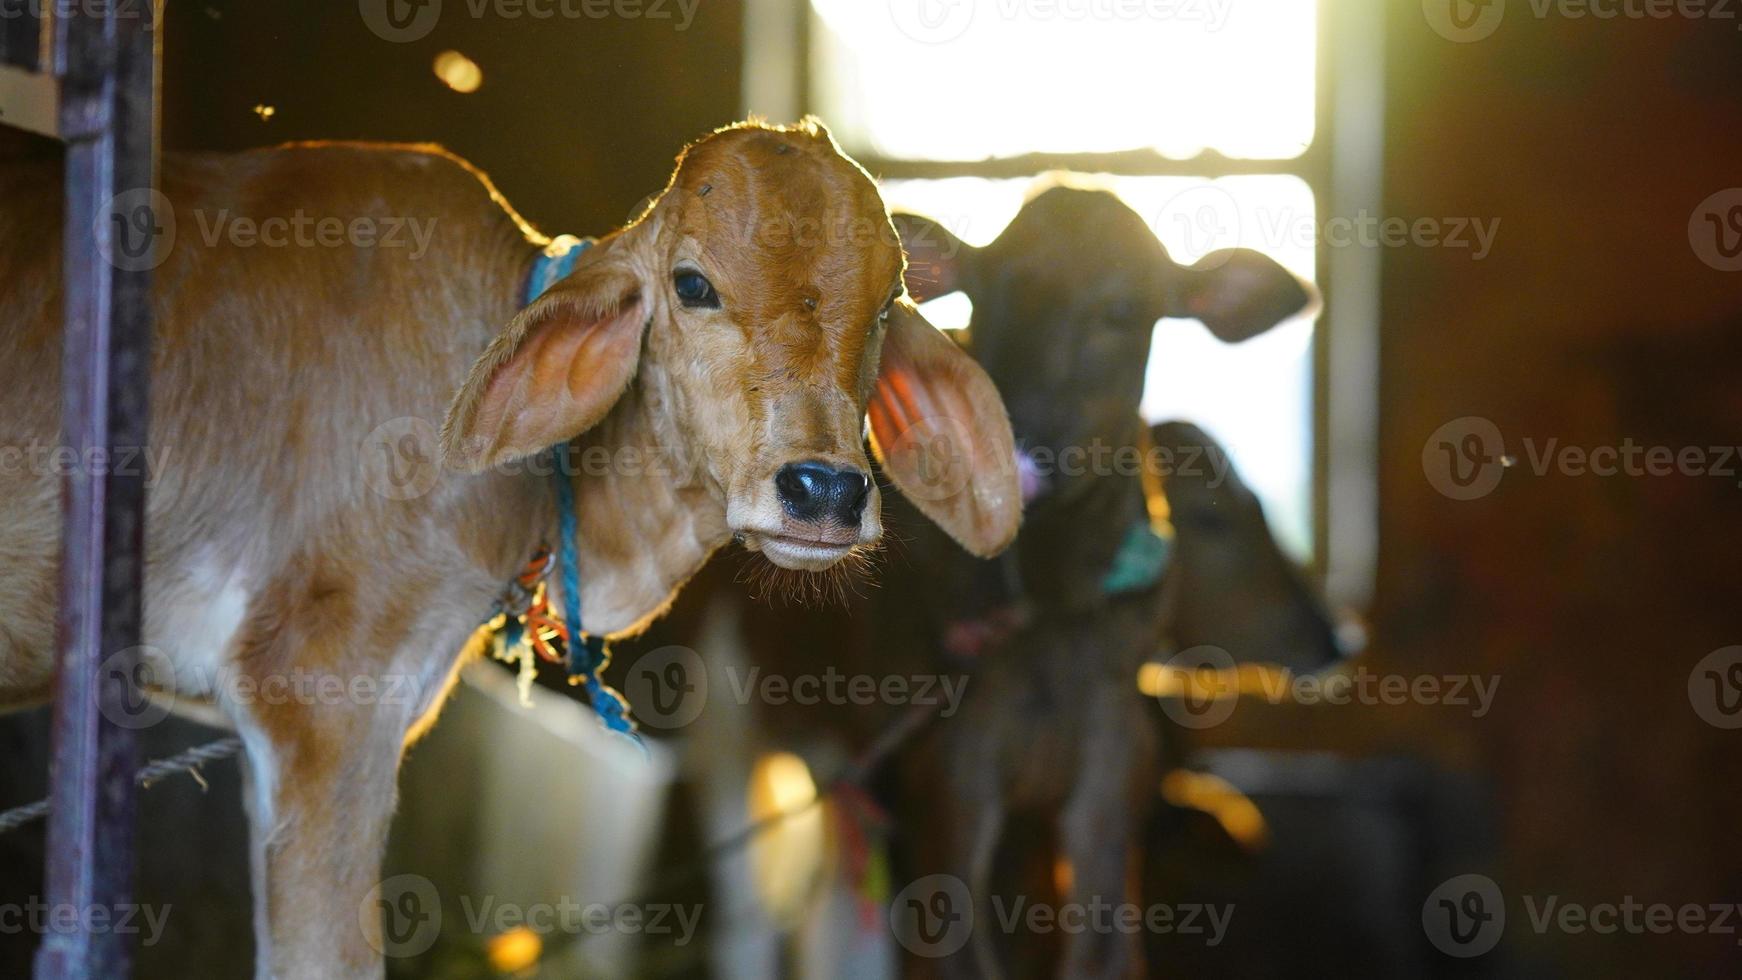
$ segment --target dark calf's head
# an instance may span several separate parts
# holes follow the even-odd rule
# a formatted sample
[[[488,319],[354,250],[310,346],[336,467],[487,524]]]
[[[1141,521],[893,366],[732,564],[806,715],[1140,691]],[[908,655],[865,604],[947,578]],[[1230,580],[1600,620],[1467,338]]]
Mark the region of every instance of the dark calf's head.
[[[1167,317],[1198,319],[1223,341],[1240,342],[1308,309],[1315,301],[1313,290],[1263,254],[1244,248],[1215,252],[1190,267],[1176,265],[1143,219],[1111,192],[1054,185],[1030,199],[1000,236],[984,249],[971,247],[928,218],[899,214],[894,217],[909,255],[909,291],[922,300],[961,290],[974,304],[968,346],[1003,395],[1019,445],[1051,453],[1053,490],[1078,470],[1064,458],[1103,443],[1132,437],[1156,322]]]

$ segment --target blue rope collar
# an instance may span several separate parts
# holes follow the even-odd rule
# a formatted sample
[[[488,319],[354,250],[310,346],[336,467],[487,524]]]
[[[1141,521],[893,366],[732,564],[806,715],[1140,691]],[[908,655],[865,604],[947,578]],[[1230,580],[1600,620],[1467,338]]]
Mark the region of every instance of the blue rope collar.
[[[591,704],[606,728],[640,742],[625,699],[602,681],[602,674],[611,659],[603,637],[584,633],[578,551],[578,510],[568,464],[568,443],[551,448],[553,480],[558,504],[559,523],[558,567],[564,599],[562,612],[569,638],[566,650],[567,669],[572,683],[585,687]],[[566,235],[556,238],[537,256],[526,287],[525,304],[529,305],[557,282],[571,274],[580,258],[595,242]]]

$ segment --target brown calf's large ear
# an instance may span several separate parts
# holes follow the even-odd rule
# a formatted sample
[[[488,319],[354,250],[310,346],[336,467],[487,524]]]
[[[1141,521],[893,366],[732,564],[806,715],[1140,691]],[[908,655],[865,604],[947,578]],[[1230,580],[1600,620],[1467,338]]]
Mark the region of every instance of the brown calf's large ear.
[[[472,473],[531,454],[575,437],[598,423],[618,400],[636,373],[647,310],[639,279],[623,262],[610,260],[607,243],[581,259],[578,269],[518,314],[477,360],[450,406],[442,431],[443,458],[448,466]]]
[[[1286,319],[1317,307],[1317,292],[1267,256],[1250,249],[1238,248],[1214,251],[1186,270],[1176,267],[1171,277],[1174,284],[1166,316],[1199,319],[1218,339],[1233,344],[1261,334]]]
[[[996,388],[981,367],[927,321],[904,298],[891,313],[882,348],[879,375],[868,409],[873,448],[896,488],[973,555],[990,558],[1009,545],[1019,528],[1022,506],[1014,442],[1007,414]]]
[[[963,242],[933,219],[904,213],[894,213],[892,219],[907,256],[906,283],[909,293],[920,303],[966,288],[971,276],[974,257],[979,250]]]

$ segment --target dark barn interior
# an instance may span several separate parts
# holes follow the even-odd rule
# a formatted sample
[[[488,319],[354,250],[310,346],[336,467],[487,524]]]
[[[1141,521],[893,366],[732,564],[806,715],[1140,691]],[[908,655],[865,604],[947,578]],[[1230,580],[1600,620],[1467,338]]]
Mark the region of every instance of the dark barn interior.
[[[910,702],[877,694],[807,705],[744,678],[931,677],[949,603],[983,610],[1009,565],[974,561],[929,524],[930,511],[881,482],[885,552],[838,596],[783,598],[788,583],[731,545],[690,582],[646,636],[616,642],[607,681],[626,695],[651,745],[645,758],[572,730],[586,700],[544,664],[535,712],[518,709],[512,668],[477,666],[405,766],[380,892],[412,875],[439,904],[439,933],[384,934],[389,977],[593,976],[1730,977],[1742,970],[1742,607],[1735,553],[1742,527],[1742,262],[1742,22],[1715,5],[1297,1],[1316,21],[1316,133],[1290,164],[1209,149],[1183,160],[1119,146],[930,161],[861,141],[876,114],[851,99],[828,102],[829,29],[803,0],[726,0],[542,17],[456,2],[415,39],[385,41],[355,4],[169,0],[162,22],[162,150],[223,153],[317,138],[437,143],[473,163],[537,229],[600,236],[640,216],[684,145],[751,113],[781,124],[815,111],[901,208],[951,200],[964,180],[1032,182],[1063,168],[1150,179],[1299,174],[1317,222],[1300,269],[1261,236],[1241,241],[1315,283],[1323,303],[1306,338],[1304,428],[1282,432],[1305,466],[1298,520],[1279,514],[1257,448],[1231,446],[1246,488],[1195,500],[1184,477],[1142,486],[1137,508],[1166,509],[1176,578],[1194,534],[1219,535],[1256,491],[1272,521],[1249,565],[1204,567],[1184,594],[1233,595],[1193,642],[1158,639],[1114,671],[1127,701],[1103,698],[1086,652],[1043,626],[1010,651],[941,671],[968,679],[960,715],[901,729]],[[135,939],[136,976],[232,977],[257,969],[242,779],[234,761],[159,780],[139,796],[137,901],[170,910],[161,935]],[[987,873],[1003,900],[988,906],[942,854],[963,815],[941,792],[1005,765],[1040,799],[1126,765],[1143,771],[1134,814],[1069,812],[1057,828],[1012,809]],[[1055,925],[1008,927],[982,952],[1012,894],[1057,912],[1092,874],[1087,845],[1124,834],[1139,844],[1104,898],[1170,917],[1093,943]],[[43,892],[44,824],[0,834],[0,976],[28,976],[43,934],[22,914]],[[914,133],[962,128],[998,91],[965,91],[894,54],[840,85],[917,84]],[[46,795],[50,709],[31,703],[0,719],[0,809]],[[1082,83],[1065,59],[1020,66],[1029,82],[1132,118],[1207,91],[1111,91]],[[1070,542],[1091,532],[1029,511],[1013,555],[1048,533],[1065,542],[1021,571],[1053,600],[1081,586]],[[543,925],[517,913],[564,901],[637,909],[639,926]],[[1433,221],[1441,242],[1337,240],[1331,218]],[[162,758],[223,734],[175,715],[138,730],[141,759]],[[1025,410],[1045,368],[1011,386],[987,363],[1017,427],[1072,411],[1062,400]],[[1016,248],[995,220],[962,203],[959,234],[988,263]],[[1020,319],[1028,301],[984,300],[973,288],[972,354],[989,358],[992,310]],[[957,285],[902,229],[914,298]],[[977,924],[965,950],[929,933],[925,911],[956,902]],[[1144,425],[1135,446],[1216,445],[1216,422],[1185,416],[1208,430]],[[57,158],[52,143],[0,127],[0,163]],[[972,739],[1005,727],[1031,740],[1028,759],[974,755]],[[1301,692],[1301,678],[1368,678],[1351,704]],[[1094,217],[1036,237],[1110,241],[1121,219]],[[701,670],[710,692],[691,713],[660,684]],[[291,448],[266,447],[288,487],[317,472]],[[1286,608],[1304,611],[1241,650],[1236,633]],[[1481,255],[1443,238],[1452,227],[1493,230]],[[1041,363],[1066,356],[1033,332],[1013,345]],[[694,931],[653,929],[650,916],[694,908]],[[979,711],[977,688],[1009,693],[1012,716]],[[1184,921],[1229,909],[1215,941]],[[1021,8],[980,0],[975,30]],[[22,356],[22,341],[0,321],[0,361]],[[1314,628],[1341,647],[1336,663],[1309,649]],[[1623,459],[1640,465],[1603,476],[1600,449]],[[1261,401],[1232,377],[1218,397]],[[991,613],[991,649],[1013,633]],[[1678,461],[1648,469],[1653,447]]]

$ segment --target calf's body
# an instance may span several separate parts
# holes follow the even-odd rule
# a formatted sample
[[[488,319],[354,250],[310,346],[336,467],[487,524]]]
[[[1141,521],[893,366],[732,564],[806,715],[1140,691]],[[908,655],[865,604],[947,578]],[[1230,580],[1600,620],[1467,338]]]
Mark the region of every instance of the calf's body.
[[[433,151],[401,153],[360,146],[271,150],[235,158],[169,158],[163,184],[186,236],[219,217],[293,214],[420,216],[444,228],[418,260],[447,274],[417,276],[409,252],[240,247],[222,237],[210,248],[172,248],[157,275],[145,607],[151,675],[176,695],[218,702],[247,742],[250,812],[263,891],[257,896],[257,922],[288,941],[262,948],[261,972],[284,976],[364,972],[376,955],[357,926],[356,908],[378,872],[362,855],[379,852],[393,803],[393,779],[405,733],[439,701],[463,641],[554,517],[545,487],[503,477],[467,478],[438,471],[429,493],[393,500],[366,485],[370,431],[397,418],[440,419],[457,381],[513,310],[534,256],[521,230],[457,161]],[[0,326],[6,338],[6,383],[0,387],[0,446],[32,448],[57,444],[61,339],[58,175],[46,167],[0,177]],[[58,479],[51,467],[9,467],[0,478],[0,674],[8,702],[41,698],[50,683],[58,556]],[[292,683],[294,675],[373,678],[383,685],[377,703],[275,704],[247,692]],[[326,886],[353,901],[315,901]],[[299,934],[331,937],[323,943],[289,941]],[[318,727],[298,717],[315,710],[324,716]]]

